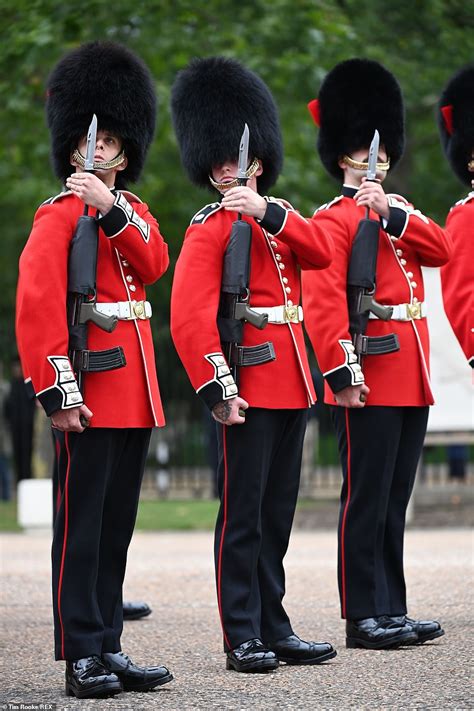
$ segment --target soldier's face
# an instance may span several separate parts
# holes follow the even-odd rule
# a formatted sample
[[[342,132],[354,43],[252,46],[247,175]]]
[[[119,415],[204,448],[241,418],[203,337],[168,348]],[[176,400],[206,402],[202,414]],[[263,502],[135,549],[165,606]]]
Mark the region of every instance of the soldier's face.
[[[94,155],[94,164],[110,161],[118,156],[122,150],[123,144],[121,138],[109,131],[100,129],[97,133]],[[127,167],[127,158],[123,155],[123,160],[117,167],[102,170],[99,168],[94,169],[94,174],[104,182],[109,187],[113,187],[115,183],[115,177],[117,173],[123,170]],[[84,135],[80,140],[77,147],[81,155],[85,157],[87,150],[87,135]],[[71,164],[76,168],[76,172],[80,172],[85,169],[71,158]]]
[[[236,178],[238,171],[238,161],[227,161],[221,164],[212,166],[212,176],[215,181],[219,183],[230,183]]]
[[[229,183],[229,185],[234,181],[238,173],[238,162],[229,160],[221,164],[212,166],[211,174],[214,181],[222,184]],[[247,182],[247,186],[257,192],[257,177],[262,174],[263,170],[261,162],[259,160],[259,167],[255,173]],[[226,189],[224,188],[220,190],[223,195]]]
[[[349,185],[360,186],[362,179],[366,174],[366,169],[357,169],[349,166],[341,160],[339,164],[344,172],[344,182]],[[351,153],[349,157],[357,162],[364,163],[368,163],[369,151],[368,147]],[[384,146],[381,145],[378,152],[377,163],[385,163],[388,157]],[[376,177],[381,183],[385,178],[388,171],[377,169]]]
[[[97,133],[96,143],[94,155],[94,162],[101,162],[110,161],[118,155],[122,149],[122,140],[117,136],[109,131],[99,130]],[[79,141],[78,148],[80,152],[84,157],[86,155],[87,143],[87,134]]]

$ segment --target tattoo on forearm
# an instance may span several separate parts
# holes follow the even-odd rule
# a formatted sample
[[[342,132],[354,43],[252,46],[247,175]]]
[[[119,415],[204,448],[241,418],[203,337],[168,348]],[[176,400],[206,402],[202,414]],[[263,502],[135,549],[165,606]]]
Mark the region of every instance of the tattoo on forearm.
[[[231,414],[232,408],[229,402],[225,401],[216,404],[213,408],[213,412],[216,418],[220,421],[224,423],[228,420]]]

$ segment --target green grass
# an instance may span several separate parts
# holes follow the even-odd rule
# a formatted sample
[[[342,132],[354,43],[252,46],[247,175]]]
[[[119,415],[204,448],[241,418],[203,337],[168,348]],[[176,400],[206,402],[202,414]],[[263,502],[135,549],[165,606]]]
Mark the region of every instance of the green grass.
[[[136,529],[146,531],[173,530],[213,530],[218,510],[218,502],[214,500],[142,500],[139,506]],[[15,500],[6,502],[0,501],[0,531],[18,532],[22,530],[17,521],[17,505]],[[325,505],[325,501],[318,501],[303,499],[298,502],[298,508],[317,510]]]
[[[213,530],[218,508],[218,502],[214,500],[144,500],[140,502],[136,526],[136,530]]]
[[[10,532],[22,530],[17,521],[17,508],[16,501],[0,501],[0,531],[6,531]]]

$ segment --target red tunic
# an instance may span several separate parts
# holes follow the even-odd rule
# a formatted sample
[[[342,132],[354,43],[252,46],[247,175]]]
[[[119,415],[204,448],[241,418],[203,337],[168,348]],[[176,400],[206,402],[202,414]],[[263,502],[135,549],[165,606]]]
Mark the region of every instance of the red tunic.
[[[422,406],[434,403],[429,377],[429,340],[427,320],[394,321],[369,320],[366,335],[379,336],[395,333],[399,338],[400,350],[390,354],[363,356],[363,372],[359,372],[355,357],[350,352],[351,341],[346,296],[346,278],[352,245],[360,220],[365,217],[365,208],[358,207],[352,196],[357,190],[344,185],[345,194],[318,209],[312,220],[322,226],[331,234],[335,244],[336,254],[330,269],[323,272],[307,272],[303,274],[303,301],[305,312],[305,324],[325,379],[325,403],[335,404],[334,392],[365,381],[370,389],[369,404],[388,406]],[[440,266],[448,261],[451,251],[451,238],[438,226],[399,196],[389,195],[390,217],[385,230],[381,226],[376,274],[376,301],[389,305],[424,302],[424,291],[421,266]],[[379,221],[379,216],[372,212],[371,217]]]
[[[446,227],[453,239],[454,249],[453,257],[448,264],[441,269],[442,291],[445,310],[454,332],[469,363],[474,367],[474,218],[474,192],[471,192],[466,198],[455,204],[449,213],[446,222]]]
[[[67,191],[44,203],[36,213],[31,234],[20,258],[16,322],[17,342],[25,377],[31,380],[35,393],[49,415],[59,408],[67,409],[81,404],[82,400],[68,358],[68,333],[66,313],[67,275],[69,246],[84,205],[76,196]],[[84,402],[93,413],[90,426],[115,428],[163,426],[164,418],[157,378],[150,324],[148,320],[119,320],[115,330],[110,334],[90,323],[88,331],[88,348],[93,351],[122,346],[127,364],[120,369],[84,374]],[[100,218],[97,270],[97,302],[114,302],[146,299],[145,285],[155,282],[166,270],[169,262],[167,246],[159,230],[158,224],[146,205],[130,192],[117,192],[115,203],[110,212]]]
[[[316,400],[309,368],[301,323],[269,324],[261,331],[246,322],[243,331],[243,346],[252,346],[268,341],[273,342],[276,360],[260,365],[240,368],[238,392],[223,355],[216,321],[220,295],[223,259],[236,213],[226,211],[216,202],[198,211],[187,231],[174,275],[171,306],[171,331],[175,345],[193,386],[211,408],[219,401],[240,395],[253,407],[268,408],[306,408]],[[298,305],[300,298],[299,266],[304,269],[324,269],[331,262],[333,251],[331,239],[320,225],[305,219],[284,202],[268,198],[267,213],[260,223],[249,217],[242,218],[252,225],[250,292],[250,305],[254,307]]]

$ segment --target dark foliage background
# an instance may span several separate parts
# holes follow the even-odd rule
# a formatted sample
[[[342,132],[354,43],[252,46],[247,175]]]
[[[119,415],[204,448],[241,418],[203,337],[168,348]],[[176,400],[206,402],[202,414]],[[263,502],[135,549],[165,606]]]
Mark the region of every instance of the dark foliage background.
[[[324,173],[315,150],[316,130],[305,104],[316,95],[323,76],[335,63],[356,56],[380,60],[398,77],[406,98],[408,143],[405,157],[386,186],[403,194],[425,212],[442,223],[451,204],[466,192],[456,180],[441,153],[433,110],[442,87],[454,71],[472,59],[472,34],[474,27],[474,5],[463,0],[406,0],[390,5],[383,0],[291,0],[240,0],[239,4],[210,0],[203,4],[190,0],[144,0],[140,2],[87,0],[74,4],[48,0],[0,0],[1,115],[0,120],[0,184],[2,288],[0,292],[0,361],[7,363],[15,351],[13,322],[18,257],[27,238],[36,207],[46,198],[61,191],[49,163],[49,139],[44,118],[44,87],[49,71],[64,52],[90,39],[109,38],[125,43],[147,62],[155,78],[160,107],[157,132],[141,183],[134,188],[156,215],[169,244],[172,262],[166,277],[148,291],[154,308],[153,325],[160,379],[168,415],[172,414],[174,400],[187,399],[192,392],[171,344],[168,325],[169,297],[174,265],[188,221],[201,205],[212,199],[208,193],[194,189],[183,174],[170,120],[169,97],[174,76],[192,57],[219,54],[236,57],[259,73],[271,88],[280,108],[285,148],[284,171],[272,194],[284,196],[306,215],[338,193],[338,186]],[[198,398],[189,397],[190,406],[198,416]],[[51,283],[51,300],[56,296]]]

